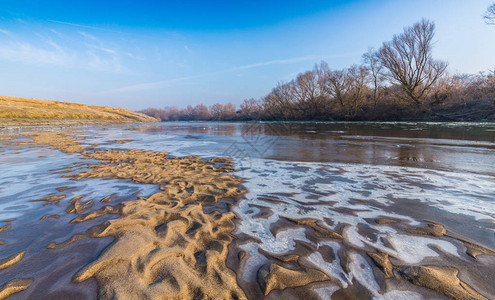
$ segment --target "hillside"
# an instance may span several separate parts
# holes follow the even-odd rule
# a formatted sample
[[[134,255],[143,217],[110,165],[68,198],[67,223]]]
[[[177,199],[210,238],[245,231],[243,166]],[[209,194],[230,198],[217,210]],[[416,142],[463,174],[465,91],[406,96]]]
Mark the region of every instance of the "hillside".
[[[58,123],[121,123],[144,122],[155,122],[156,119],[137,112],[130,111],[126,109],[101,106],[91,106],[83,104],[45,100],[20,98],[18,97],[0,96],[0,124],[21,124]]]

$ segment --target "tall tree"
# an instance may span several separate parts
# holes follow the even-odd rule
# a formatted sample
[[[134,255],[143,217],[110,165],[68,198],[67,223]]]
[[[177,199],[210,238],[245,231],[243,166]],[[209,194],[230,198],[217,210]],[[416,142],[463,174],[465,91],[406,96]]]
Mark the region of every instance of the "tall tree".
[[[485,21],[486,23],[491,25],[495,25],[495,2],[488,7],[488,8],[484,16]]]
[[[193,119],[196,120],[209,120],[211,117],[208,107],[202,104],[199,104],[194,107],[192,112],[193,114]]]
[[[312,119],[317,117],[321,113],[322,103],[321,91],[319,81],[317,69],[313,71],[308,71],[304,73],[298,75],[294,83],[295,89],[294,91],[297,99],[297,104],[300,109],[303,110],[306,117]]]
[[[418,105],[422,103],[431,88],[434,84],[444,73],[447,67],[447,62],[432,59],[432,54],[433,40],[435,27],[434,23],[424,19],[410,27],[405,28],[402,34],[395,35],[391,41],[384,43],[378,52],[378,57],[381,63],[386,70],[385,75],[390,81],[400,87],[407,99],[411,100]]]
[[[370,78],[369,82],[371,83],[372,87],[372,93],[373,107],[376,111],[377,104],[383,96],[384,89],[383,80],[384,82],[383,70],[383,66],[380,62],[377,51],[373,48],[369,48],[367,52],[363,56],[363,60],[369,70]]]
[[[233,120],[236,116],[236,107],[230,102],[229,102],[223,106],[222,117],[223,120]]]
[[[349,110],[348,114],[353,119],[357,114],[358,110],[362,103],[365,97],[364,98],[365,91],[367,87],[367,79],[369,75],[369,69],[365,66],[352,65],[347,71],[348,76],[349,80],[348,84],[350,85]]]
[[[345,115],[346,118],[354,118],[363,102],[365,95],[367,79],[369,75],[369,69],[365,66],[354,65],[347,69],[332,71],[329,74],[327,78],[327,87],[326,89],[333,100],[337,102],[341,112]]]
[[[256,99],[252,98],[248,99],[245,99],[241,105],[240,106],[240,113],[242,118],[256,120],[260,118],[262,110],[262,108]]]
[[[223,113],[224,107],[222,104],[218,103],[215,104],[209,107],[209,109],[214,120],[223,120]]]
[[[284,83],[280,82],[268,95],[263,98],[262,103],[265,115],[266,118],[271,119],[286,120],[295,118],[295,112],[293,108],[296,100],[295,93],[294,82],[288,83]]]

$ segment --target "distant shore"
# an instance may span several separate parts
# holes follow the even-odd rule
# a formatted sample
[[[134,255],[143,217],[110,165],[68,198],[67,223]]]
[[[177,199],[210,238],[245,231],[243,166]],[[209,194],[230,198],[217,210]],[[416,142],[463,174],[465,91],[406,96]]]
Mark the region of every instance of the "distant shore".
[[[200,104],[194,107],[190,106],[184,109],[174,108],[159,109],[155,108],[149,108],[139,112],[163,121],[281,121],[344,121],[353,121],[362,122],[366,121],[379,122],[495,122],[495,99],[479,100],[474,100],[468,103],[459,103],[437,106],[419,106],[407,105],[403,107],[397,103],[374,110],[370,106],[363,107],[359,114],[350,117],[337,112],[330,112],[323,108],[319,109],[317,114],[307,115],[304,110],[287,107],[277,107],[268,109],[262,102],[251,99],[240,105],[240,109],[230,103],[226,105],[216,104],[210,107]]]

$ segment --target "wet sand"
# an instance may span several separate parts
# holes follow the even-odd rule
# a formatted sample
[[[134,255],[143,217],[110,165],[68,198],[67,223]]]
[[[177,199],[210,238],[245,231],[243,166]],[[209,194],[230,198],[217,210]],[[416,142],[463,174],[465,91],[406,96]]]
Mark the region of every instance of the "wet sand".
[[[423,190],[425,199],[432,193],[444,195],[417,176],[425,174],[409,168],[405,173],[393,168],[322,165],[253,160],[249,171],[239,174],[233,161],[224,157],[174,156],[166,152],[126,148],[132,139],[107,139],[105,147],[91,139],[94,135],[81,131],[69,132],[41,132],[16,136],[1,136],[2,150],[11,151],[43,151],[38,159],[56,153],[69,160],[47,172],[65,184],[54,184],[31,200],[39,212],[27,207],[29,213],[4,220],[0,225],[0,249],[6,249],[0,257],[0,299],[10,296],[21,298],[96,298],[139,299],[143,298],[230,299],[288,298],[359,299],[376,298],[399,299],[445,298],[462,299],[491,299],[495,297],[495,255],[493,239],[487,241],[486,236],[493,235],[493,214],[472,206],[472,215],[459,216],[456,211],[448,212],[442,201],[427,203],[420,196],[414,203],[417,213],[411,212],[410,197],[401,202],[399,197]],[[79,183],[102,182],[102,187],[113,182],[129,182],[129,192],[120,194],[114,189],[106,190],[96,198],[79,193],[79,187],[68,185],[67,180]],[[485,227],[472,236],[455,225],[473,219]],[[440,181],[450,176],[457,183],[467,180],[454,174],[435,171],[427,179]],[[493,192],[493,179],[480,176],[477,183],[487,195]],[[429,208],[443,211],[422,220]],[[400,175],[410,183],[393,187]],[[358,183],[352,181],[360,176],[367,179]],[[459,184],[458,197],[465,197]],[[141,185],[148,189],[139,196]],[[374,179],[369,174],[385,174]],[[466,189],[475,186],[468,181]],[[395,189],[395,195],[386,189]]]
[[[244,294],[236,283],[234,272],[226,267],[227,247],[232,238],[230,234],[234,230],[233,212],[220,212],[205,213],[203,209],[223,199],[231,199],[245,192],[239,187],[240,179],[227,173],[233,172],[232,161],[222,158],[203,160],[196,156],[176,158],[169,158],[168,153],[137,150],[100,150],[96,148],[79,146],[78,139],[65,134],[44,132],[30,135],[33,141],[18,144],[46,145],[65,153],[79,153],[84,159],[97,159],[97,163],[88,165],[86,170],[80,173],[62,176],[77,180],[92,178],[132,179],[137,184],[161,184],[160,192],[131,201],[126,201],[114,206],[106,205],[98,209],[85,209],[90,203],[83,203],[76,197],[69,201],[66,212],[78,215],[69,222],[78,223],[99,218],[110,213],[119,217],[88,228],[84,233],[75,234],[66,241],[47,244],[47,249],[59,249],[85,238],[113,237],[114,241],[100,255],[98,259],[77,272],[73,278],[73,282],[82,282],[90,278],[96,278],[99,287],[98,296],[104,298],[156,298],[166,293],[169,297],[191,298],[203,295],[225,298],[233,297],[244,298]],[[15,282],[11,281],[1,290],[6,296],[27,288],[27,279],[15,278]],[[18,254],[3,260],[0,268],[6,268],[22,260]],[[49,203],[61,201],[65,196],[52,196],[34,200]]]

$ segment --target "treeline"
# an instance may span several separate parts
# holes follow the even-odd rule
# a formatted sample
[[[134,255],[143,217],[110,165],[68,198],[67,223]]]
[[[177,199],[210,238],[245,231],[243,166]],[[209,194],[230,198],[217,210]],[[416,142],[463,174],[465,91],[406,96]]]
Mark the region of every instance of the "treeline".
[[[245,99],[238,109],[231,103],[213,105],[208,107],[202,104],[181,109],[174,108],[156,109],[150,108],[141,112],[164,121],[173,120],[457,120],[495,120],[495,71],[473,75],[446,75],[447,63],[433,58],[432,51],[435,24],[429,21],[423,20],[405,29],[403,33],[394,36],[392,40],[384,43],[378,50],[370,49],[362,57],[362,64],[339,70],[331,70],[324,61],[311,70],[300,74],[292,81],[279,83],[269,94],[259,99]]]

